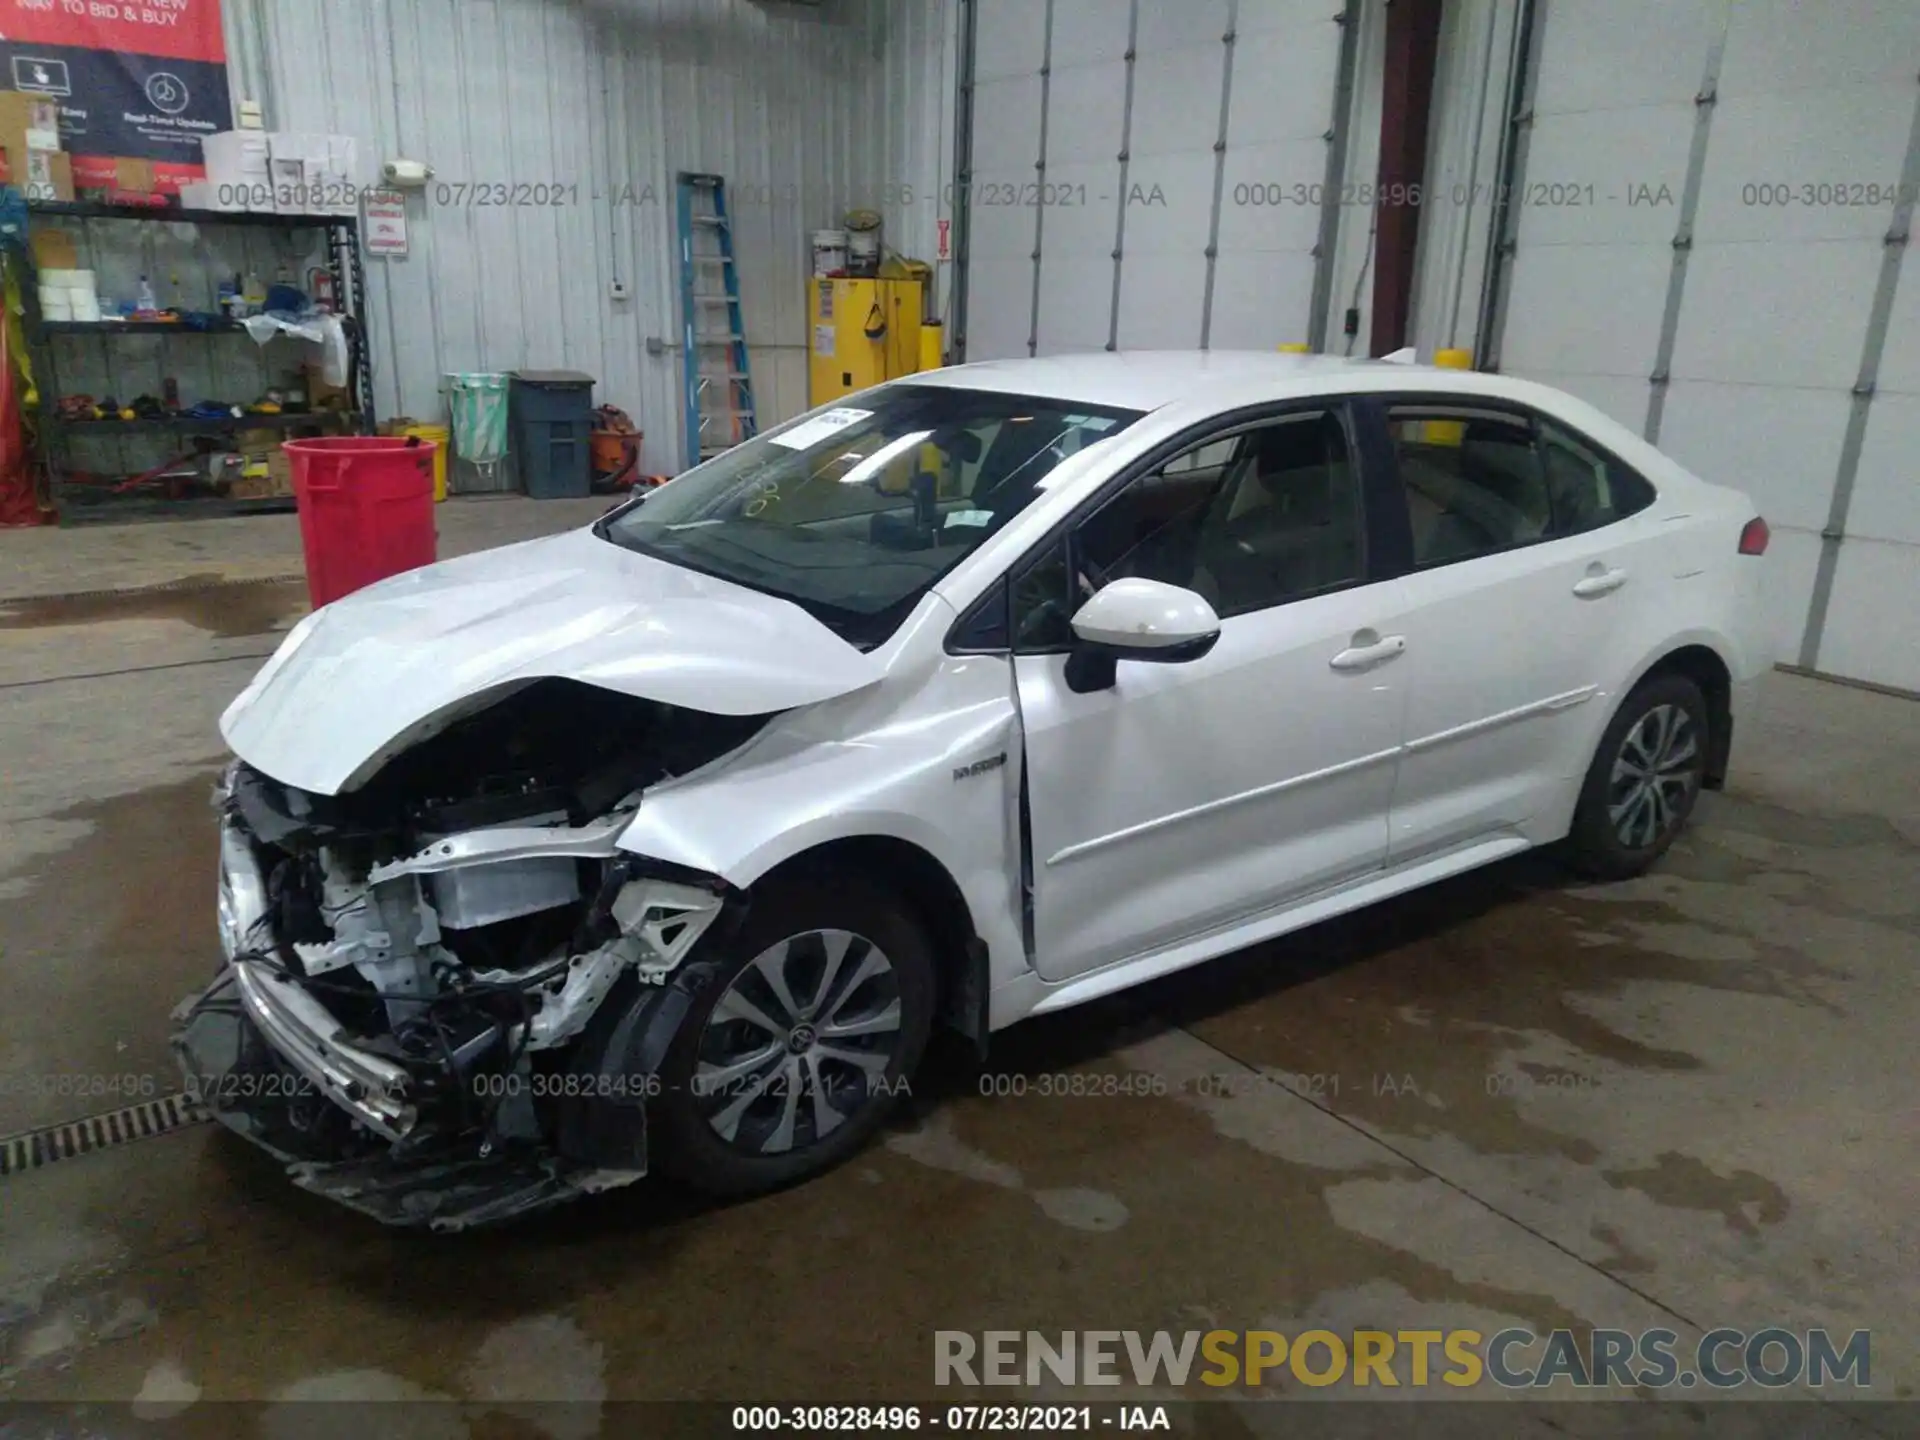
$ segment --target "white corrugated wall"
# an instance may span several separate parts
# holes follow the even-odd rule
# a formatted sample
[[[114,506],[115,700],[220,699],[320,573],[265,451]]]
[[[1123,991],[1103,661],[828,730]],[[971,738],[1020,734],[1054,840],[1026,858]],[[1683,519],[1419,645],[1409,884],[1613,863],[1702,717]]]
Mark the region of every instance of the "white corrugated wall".
[[[1437,54],[1409,340],[1424,358],[1443,348],[1462,348],[1479,355],[1481,308],[1496,209],[1502,141],[1508,130],[1509,93],[1519,16],[1519,0],[1456,0],[1443,8]]]
[[[270,128],[355,134],[366,182],[382,160],[403,156],[432,164],[436,182],[409,200],[411,252],[405,259],[369,260],[369,306],[377,410],[426,418],[443,414],[442,376],[461,370],[578,369],[596,376],[598,400],[623,406],[649,432],[642,468],[671,473],[683,457],[674,209],[676,171],[716,171],[728,181],[753,372],[763,425],[806,408],[806,330],[803,289],[810,231],[836,224],[850,206],[881,208],[901,248],[931,252],[944,141],[950,0],[826,0],[818,6],[771,0],[275,0],[227,0],[227,30],[236,97],[262,101]],[[484,206],[458,201],[457,185],[569,186],[561,204]],[[610,298],[617,279],[632,298]]]
[[[1906,690],[1920,690],[1920,647],[1911,618],[1920,603],[1920,509],[1911,456],[1920,436],[1920,311],[1909,239],[1920,166],[1920,5],[1897,0],[1540,0],[1539,38],[1505,321],[1492,349],[1502,369],[1557,384],[1600,406],[1706,478],[1748,491],[1773,528],[1767,596],[1777,661]]]
[[[979,0],[968,282],[967,354],[976,359],[1110,349],[1271,347],[1310,338],[1315,289],[1330,272],[1318,261],[1330,148],[1335,140],[1345,5],[1321,0]]]
[[[870,0],[877,63],[866,110],[879,126],[881,191],[887,244],[904,255],[935,261],[939,220],[950,217],[955,104],[957,0]],[[928,314],[944,316],[945,265],[936,268],[941,292]]]

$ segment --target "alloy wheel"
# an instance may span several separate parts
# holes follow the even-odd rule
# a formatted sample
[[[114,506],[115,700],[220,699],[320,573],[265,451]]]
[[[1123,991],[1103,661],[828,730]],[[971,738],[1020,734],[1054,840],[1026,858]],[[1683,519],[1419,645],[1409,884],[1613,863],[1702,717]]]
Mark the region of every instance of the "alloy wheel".
[[[1630,849],[1644,850],[1678,827],[1701,777],[1702,759],[1698,735],[1688,711],[1676,704],[1660,704],[1648,710],[1626,733],[1614,762],[1608,794],[1608,816],[1621,843]]]
[[[825,1138],[854,1116],[883,1083],[901,1040],[902,1013],[898,977],[889,958],[868,939],[845,930],[816,930],[788,937],[762,951],[733,978],[704,1023],[691,1084],[694,1099],[716,1135],[737,1149],[760,1155],[782,1154]]]

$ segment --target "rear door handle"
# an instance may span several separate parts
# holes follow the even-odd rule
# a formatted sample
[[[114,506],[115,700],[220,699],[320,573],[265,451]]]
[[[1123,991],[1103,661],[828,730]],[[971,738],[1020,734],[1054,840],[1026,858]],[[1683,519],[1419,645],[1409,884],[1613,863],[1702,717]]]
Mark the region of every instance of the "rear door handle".
[[[1602,569],[1597,564],[1589,569],[1588,574],[1573,586],[1573,594],[1582,598],[1593,598],[1606,595],[1620,588],[1627,582],[1628,574],[1623,568]]]
[[[1406,638],[1402,635],[1379,636],[1371,630],[1363,630],[1354,634],[1350,647],[1335,655],[1329,663],[1332,669],[1343,671],[1364,670],[1398,657],[1406,648]]]

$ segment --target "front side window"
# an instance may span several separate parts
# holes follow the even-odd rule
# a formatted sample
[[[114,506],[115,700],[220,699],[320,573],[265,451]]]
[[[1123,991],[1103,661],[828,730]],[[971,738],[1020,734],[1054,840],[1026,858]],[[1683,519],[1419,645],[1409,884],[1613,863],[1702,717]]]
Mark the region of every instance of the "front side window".
[[[1189,448],[1129,483],[1012,576],[1015,648],[1030,652],[1061,649],[1071,643],[1071,614],[1104,584],[1123,577],[1149,578],[1198,592],[1223,619],[1275,606],[1360,580],[1364,563],[1359,487],[1342,418],[1335,411],[1314,411],[1277,418]]]
[[[1043,493],[1043,481],[1062,460],[1126,428],[1140,412],[940,386],[892,386],[777,433],[753,439],[676,479],[596,528],[611,543],[794,602],[858,646],[877,646],[893,632],[933,584]]]

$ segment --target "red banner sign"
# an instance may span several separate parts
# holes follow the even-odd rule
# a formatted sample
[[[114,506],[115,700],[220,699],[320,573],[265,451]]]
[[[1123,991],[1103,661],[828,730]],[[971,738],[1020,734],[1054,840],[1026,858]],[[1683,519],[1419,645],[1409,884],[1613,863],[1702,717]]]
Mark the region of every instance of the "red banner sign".
[[[200,137],[232,128],[220,0],[0,0],[0,87],[44,95],[59,102],[62,147],[72,158],[76,185],[113,185],[117,158],[151,161],[158,181],[166,190],[203,175]]]

